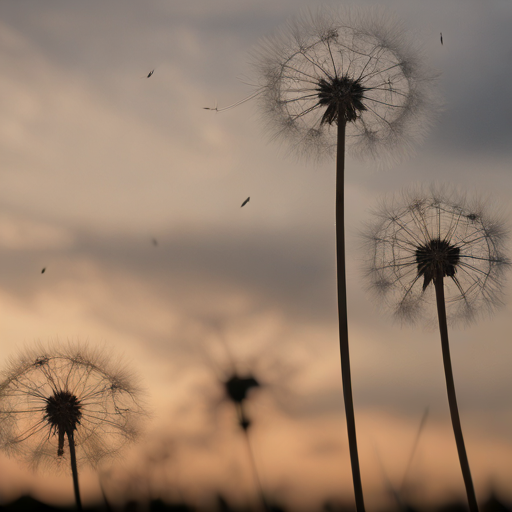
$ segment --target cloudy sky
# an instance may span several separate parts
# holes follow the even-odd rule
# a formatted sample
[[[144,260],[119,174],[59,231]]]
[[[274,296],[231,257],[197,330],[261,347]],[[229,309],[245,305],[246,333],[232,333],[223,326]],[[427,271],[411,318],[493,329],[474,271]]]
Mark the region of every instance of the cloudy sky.
[[[122,463],[100,470],[104,490],[112,497],[142,494],[201,502],[220,492],[241,504],[257,495],[244,441],[220,383],[234,369],[251,372],[265,385],[250,396],[251,438],[262,484],[268,497],[289,504],[318,503],[325,498],[352,501],[350,467],[342,401],[337,326],[334,244],[334,162],[296,159],[286,144],[269,142],[254,100],[220,113],[202,109],[233,104],[254,92],[243,77],[250,75],[249,55],[254,46],[302,8],[318,5],[307,0],[195,0],[191,2],[122,0],[77,2],[4,0],[0,8],[0,238],[0,360],[5,361],[33,342],[80,341],[118,353],[145,386],[151,417],[139,444]],[[509,218],[512,189],[512,102],[509,96],[512,6],[507,0],[387,1],[379,2],[403,21],[428,64],[439,76],[436,89],[445,106],[414,156],[381,170],[375,161],[347,159],[346,196],[349,320],[354,394],[364,489],[369,511],[392,503],[386,484],[400,487],[425,410],[428,416],[407,476],[407,496],[427,502],[464,494],[448,411],[439,338],[434,328],[399,326],[368,294],[362,277],[359,233],[380,197],[416,183],[447,183],[490,196]],[[470,327],[451,330],[452,358],[467,449],[478,496],[483,499],[492,488],[511,497],[512,419],[510,326],[512,283],[504,307]],[[72,500],[70,477],[36,474],[1,454],[0,500],[9,500],[27,491],[49,501]],[[100,497],[98,474],[83,469],[83,501],[88,502]]]

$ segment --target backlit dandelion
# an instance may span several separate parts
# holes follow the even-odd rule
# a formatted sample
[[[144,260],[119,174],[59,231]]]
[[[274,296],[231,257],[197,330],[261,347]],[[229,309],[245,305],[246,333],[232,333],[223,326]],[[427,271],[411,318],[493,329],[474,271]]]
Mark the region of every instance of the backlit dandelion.
[[[336,238],[339,330],[343,388],[355,498],[358,512],[364,511],[364,504],[358,457],[350,369],[346,291],[344,215],[344,189],[345,149],[346,145],[356,154],[375,156],[397,149],[404,151],[426,131],[428,114],[434,110],[430,90],[431,74],[425,70],[421,60],[399,26],[381,11],[363,15],[342,11],[319,10],[316,14],[308,13],[291,21],[273,37],[264,41],[254,53],[254,65],[259,76],[255,95],[269,126],[269,131],[279,138],[290,140],[294,151],[308,157],[318,158],[336,154]]]
[[[437,311],[449,405],[453,428],[468,500],[472,512],[478,509],[462,432],[458,410],[449,347],[447,318],[471,320],[482,311],[489,311],[500,302],[505,271],[511,264],[502,249],[507,232],[499,218],[494,218],[486,212],[486,204],[472,203],[453,193],[442,193],[432,190],[406,193],[399,199],[383,205],[376,213],[376,222],[366,232],[367,273],[373,289],[391,306],[395,314],[403,320],[416,320],[421,316],[429,316],[429,310]]]
[[[296,149],[307,156],[320,157],[335,153],[338,148],[338,131],[342,128],[350,150],[356,154],[378,156],[396,149],[402,152],[424,134],[434,105],[431,90],[432,77],[398,23],[381,11],[366,13],[360,12],[324,10],[315,14],[309,13],[293,20],[272,38],[267,39],[255,52],[255,66],[258,70],[260,93],[258,98],[272,133],[291,140]]]
[[[21,457],[35,467],[41,464],[61,465],[69,456],[77,505],[81,509],[77,464],[89,464],[95,467],[103,458],[115,456],[125,444],[138,435],[137,421],[143,413],[139,400],[139,391],[125,371],[114,369],[97,353],[84,348],[68,346],[64,348],[39,349],[25,353],[8,368],[0,385],[0,446],[9,454]]]
[[[504,272],[509,267],[509,260],[505,257],[503,246],[507,233],[501,220],[486,213],[486,204],[472,203],[454,193],[441,193],[432,189],[409,192],[384,204],[375,213],[375,222],[365,233],[366,247],[369,258],[367,266],[368,274],[373,289],[382,296],[397,317],[404,321],[431,320],[435,312],[437,300],[435,289],[436,280],[442,281],[448,320],[454,322],[473,321],[478,315],[490,311],[501,302]]]

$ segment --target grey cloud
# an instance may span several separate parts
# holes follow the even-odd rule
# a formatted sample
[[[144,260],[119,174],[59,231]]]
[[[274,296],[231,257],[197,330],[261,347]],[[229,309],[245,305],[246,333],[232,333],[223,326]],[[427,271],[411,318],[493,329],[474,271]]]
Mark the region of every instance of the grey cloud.
[[[99,235],[89,232],[75,232],[73,245],[43,250],[22,250],[4,249],[0,288],[27,303],[43,291],[58,293],[60,283],[77,283],[77,289],[83,276],[75,271],[80,262],[86,261],[96,269],[95,278],[111,291],[111,297],[123,300],[124,289],[116,289],[119,277],[142,282],[159,303],[183,319],[166,334],[153,333],[143,318],[136,322],[137,311],[132,309],[105,311],[103,304],[89,303],[87,307],[92,315],[121,332],[151,340],[153,350],[160,352],[187,350],[186,345],[198,332],[194,325],[219,314],[219,305],[242,292],[250,298],[252,310],[275,310],[283,314],[287,321],[299,325],[334,325],[336,319],[334,251],[333,242],[328,233],[282,229],[226,232],[219,230],[156,234],[158,245],[152,244],[152,236]],[[352,354],[355,399],[358,407],[366,408],[381,407],[413,414],[420,408],[446,401],[437,333],[401,329],[385,314],[378,314],[361,289],[351,289],[349,293],[351,327],[355,329]],[[484,369],[474,379],[467,375],[461,375],[460,405],[466,411],[484,411],[492,415],[509,401],[507,387],[503,381],[507,369],[501,368],[489,377]],[[300,396],[296,393],[279,401],[279,407],[290,416],[296,418],[337,414],[342,410],[341,387],[323,389]],[[474,361],[459,348],[453,353],[454,361],[470,368]],[[478,347],[482,331],[473,329],[473,338],[465,342]],[[465,340],[466,336],[455,332],[453,338]],[[493,364],[491,354],[481,364]],[[494,350],[504,350],[498,341]],[[364,347],[355,342],[364,338]],[[355,287],[358,281],[353,279],[351,286]],[[42,267],[48,268],[41,276]]]
[[[153,287],[156,293],[173,301],[203,293],[213,299],[218,293],[219,301],[226,290],[242,290],[254,298],[255,303],[277,308],[300,317],[321,320],[335,314],[335,299],[333,241],[322,233],[289,231],[285,229],[270,231],[241,231],[230,233],[213,230],[203,232],[183,232],[179,234],[165,233],[157,236],[158,245],[154,247],[150,233],[147,238],[123,236],[96,236],[91,233],[76,233],[74,245],[60,250],[32,251],[5,251],[3,262],[5,270],[0,285],[14,294],[30,295],[41,288],[41,281],[36,283],[34,273],[46,264],[48,268],[45,278],[72,279],[73,267],[78,261],[87,260],[97,267],[107,279],[111,271],[140,280]]]
[[[512,80],[512,69],[508,64],[512,57],[512,43],[510,37],[510,26],[512,22],[512,9],[506,8],[487,12],[477,27],[472,23],[464,24],[464,17],[451,25],[452,33],[445,34],[448,40],[443,49],[446,55],[444,68],[439,85],[444,89],[446,109],[434,131],[435,140],[441,145],[455,151],[501,153],[510,153],[510,141],[512,137],[512,103],[509,84]]]

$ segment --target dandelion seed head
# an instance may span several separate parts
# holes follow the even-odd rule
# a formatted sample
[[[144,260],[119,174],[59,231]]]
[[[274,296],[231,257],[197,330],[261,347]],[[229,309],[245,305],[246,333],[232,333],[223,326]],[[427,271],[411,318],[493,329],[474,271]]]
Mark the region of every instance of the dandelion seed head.
[[[8,454],[22,458],[35,468],[41,465],[68,468],[69,464],[61,462],[69,457],[69,434],[73,437],[76,448],[77,461],[95,466],[102,460],[116,455],[127,442],[134,439],[138,434],[140,421],[145,414],[140,402],[140,392],[127,373],[112,366],[101,354],[86,347],[68,345],[64,348],[54,347],[47,349],[38,348],[23,353],[11,362],[0,385],[0,445]]]
[[[257,388],[261,385],[256,378],[250,375],[242,377],[235,373],[233,374],[223,383],[228,399],[235,403],[243,403],[247,399],[249,391],[253,388]]]
[[[426,69],[418,52],[408,40],[402,27],[382,11],[366,13],[344,10],[325,10],[309,11],[292,20],[273,36],[263,41],[253,54],[253,63],[260,93],[258,97],[261,109],[275,137],[292,140],[292,147],[315,158],[335,153],[337,125],[340,121],[346,123],[347,148],[358,156],[392,153],[397,147],[407,151],[422,137],[437,106],[431,87],[435,75]]]
[[[365,268],[370,287],[392,310],[401,321],[415,322],[422,319],[431,322],[435,316],[436,300],[433,282],[439,278],[443,279],[448,319],[453,323],[471,321],[483,313],[490,312],[501,303],[505,270],[511,265],[503,251],[508,231],[503,221],[488,211],[491,205],[478,199],[471,201],[454,190],[432,187],[409,191],[385,200],[373,214],[374,222],[368,226],[363,234],[366,257]]]

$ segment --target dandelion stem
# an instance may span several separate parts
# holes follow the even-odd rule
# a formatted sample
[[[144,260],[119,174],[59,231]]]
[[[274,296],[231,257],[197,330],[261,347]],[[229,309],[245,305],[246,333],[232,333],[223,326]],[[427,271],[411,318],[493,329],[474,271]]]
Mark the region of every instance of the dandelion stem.
[[[238,409],[239,416],[241,419],[240,424],[244,433],[245,440],[252,471],[255,482],[260,496],[264,511],[269,512],[270,510],[264,495],[263,489],[257,468],[248,432],[249,424],[244,412],[243,404],[241,402]]]
[[[342,106],[338,106],[337,152],[336,167],[336,248],[337,272],[337,288],[339,327],[342,380],[349,446],[356,506],[357,512],[365,511],[358,455],[351,378],[348,335],[348,323],[346,289],[345,248],[344,215],[344,178],[345,156],[345,131],[346,127],[345,114]]]
[[[464,441],[458,409],[450,354],[446,313],[443,278],[442,270],[438,270],[438,273],[434,281],[441,339],[443,359],[448,398],[451,418],[460,464],[465,485],[470,512],[478,512],[478,508]]]
[[[82,507],[79,487],[77,466],[76,457],[74,438],[73,432],[67,432],[70,455],[73,480],[74,491],[77,508],[80,511],[82,511]]]

